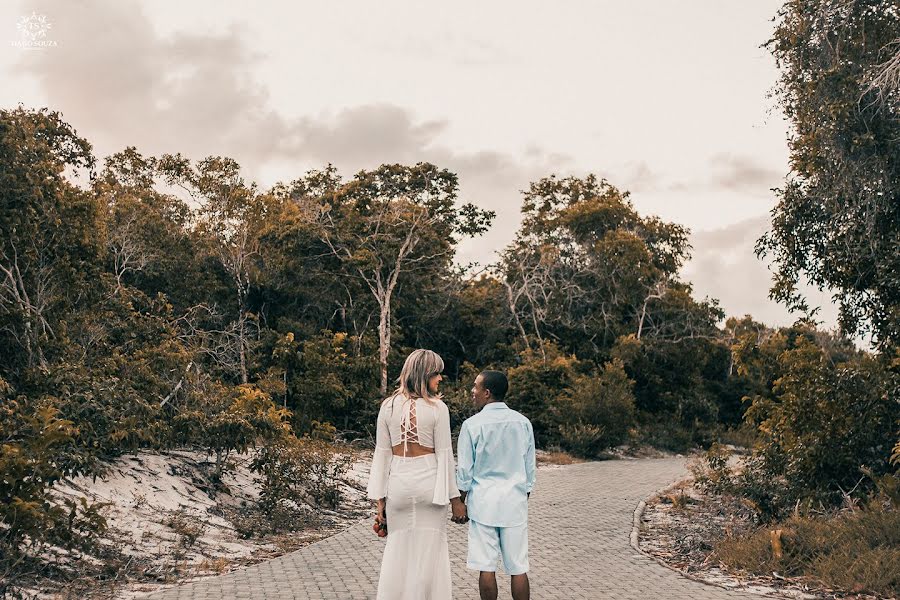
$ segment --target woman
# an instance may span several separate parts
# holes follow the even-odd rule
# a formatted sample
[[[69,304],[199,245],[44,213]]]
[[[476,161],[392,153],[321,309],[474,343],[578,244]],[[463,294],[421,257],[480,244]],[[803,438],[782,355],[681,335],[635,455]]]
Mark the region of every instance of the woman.
[[[448,504],[452,502],[455,514],[465,514],[456,484],[448,411],[438,392],[444,366],[441,357],[432,351],[420,349],[409,354],[401,371],[398,390],[382,403],[377,422],[376,445],[368,486],[368,497],[378,501],[378,521],[386,521],[388,530],[379,581],[377,598],[381,600],[449,600],[451,596],[451,573],[446,529]]]

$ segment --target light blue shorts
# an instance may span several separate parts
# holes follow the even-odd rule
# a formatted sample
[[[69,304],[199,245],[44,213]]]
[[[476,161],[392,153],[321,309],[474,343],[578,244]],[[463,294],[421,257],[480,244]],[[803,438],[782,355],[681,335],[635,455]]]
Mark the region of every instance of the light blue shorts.
[[[527,573],[529,569],[528,552],[528,540],[527,523],[513,527],[496,527],[480,524],[470,520],[469,525],[467,568],[474,570],[492,572],[497,570],[498,561],[502,555],[504,569],[508,575],[516,575]]]

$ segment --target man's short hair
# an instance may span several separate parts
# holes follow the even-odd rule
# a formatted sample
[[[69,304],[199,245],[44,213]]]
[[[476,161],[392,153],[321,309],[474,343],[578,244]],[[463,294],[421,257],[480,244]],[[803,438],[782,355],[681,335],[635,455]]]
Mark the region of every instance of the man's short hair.
[[[509,388],[508,380],[505,374],[499,371],[491,370],[486,370],[481,373],[482,379],[482,384],[484,388],[491,392],[491,396],[496,400],[503,400]]]

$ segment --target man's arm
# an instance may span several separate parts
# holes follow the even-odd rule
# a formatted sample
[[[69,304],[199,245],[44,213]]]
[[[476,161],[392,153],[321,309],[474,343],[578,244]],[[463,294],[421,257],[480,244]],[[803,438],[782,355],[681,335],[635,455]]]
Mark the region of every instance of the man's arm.
[[[474,466],[474,447],[470,432],[466,421],[461,426],[457,444],[457,487],[460,492],[463,502],[472,486]]]
[[[536,479],[536,460],[535,443],[532,424],[528,420],[527,425],[527,446],[525,456],[526,484],[526,491],[529,497],[534,487]]]

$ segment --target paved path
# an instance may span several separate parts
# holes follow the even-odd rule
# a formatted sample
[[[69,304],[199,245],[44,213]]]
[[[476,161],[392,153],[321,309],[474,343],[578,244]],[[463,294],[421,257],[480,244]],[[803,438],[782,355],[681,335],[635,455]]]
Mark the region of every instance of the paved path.
[[[686,474],[684,459],[644,459],[608,461],[539,469],[537,485],[531,499],[529,523],[532,598],[552,600],[638,599],[709,600],[732,598],[759,600],[758,596],[723,589],[691,581],[634,550],[629,542],[634,510],[641,500]],[[373,535],[368,520],[330,538],[287,555],[225,575],[179,586],[150,596],[155,600],[271,599],[374,599],[383,542]],[[449,523],[449,533],[455,600],[477,600],[477,574],[465,570],[466,527]],[[499,574],[501,598],[509,598],[508,578]]]

